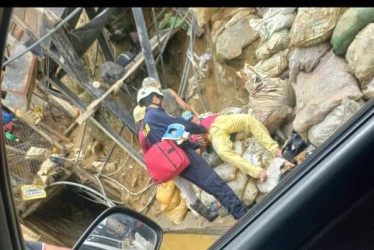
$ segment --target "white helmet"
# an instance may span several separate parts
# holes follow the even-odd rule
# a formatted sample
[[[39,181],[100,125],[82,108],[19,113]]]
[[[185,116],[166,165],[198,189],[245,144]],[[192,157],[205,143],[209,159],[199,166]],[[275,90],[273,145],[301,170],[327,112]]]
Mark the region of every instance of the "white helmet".
[[[161,87],[161,86],[160,82],[155,79],[151,77],[148,77],[144,79],[142,83],[142,87],[148,86],[152,86],[160,89]]]
[[[140,107],[141,106],[140,101],[148,96],[153,93],[155,93],[160,96],[164,96],[162,92],[157,88],[152,86],[147,86],[140,88],[137,94],[137,101]]]

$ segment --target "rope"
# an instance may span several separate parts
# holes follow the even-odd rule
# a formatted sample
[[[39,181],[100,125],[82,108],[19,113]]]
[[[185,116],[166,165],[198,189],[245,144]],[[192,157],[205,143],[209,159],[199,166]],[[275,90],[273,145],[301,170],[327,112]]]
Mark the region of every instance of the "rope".
[[[117,144],[115,143],[114,143],[104,163],[103,167],[102,167],[97,175],[100,176],[102,172],[105,168],[114,151],[114,148],[115,150]],[[119,135],[120,137],[122,132],[123,132],[125,126],[123,123],[119,133]]]
[[[157,187],[156,185],[155,188],[154,188],[150,198],[145,206],[140,210],[137,212],[141,213],[150,205],[156,195]]]
[[[196,20],[194,17],[192,21],[191,34],[191,40],[192,42],[190,44],[189,50],[187,53],[187,55],[193,65],[194,80],[196,85],[197,85],[198,91],[198,93],[204,109],[204,112],[207,112],[207,109],[204,101],[202,96],[199,84],[199,80],[198,76],[196,72],[196,68],[199,68],[193,59],[193,56],[191,55],[195,55],[197,57],[193,50],[193,46],[195,39],[196,24]],[[205,76],[203,73],[202,75],[205,77]]]
[[[126,187],[120,183],[116,180],[107,176],[103,175],[100,177],[103,177],[111,181],[121,187],[121,189],[126,191],[127,192],[131,195],[136,196],[143,193],[147,190],[152,186],[154,185],[153,183],[149,184],[151,182],[151,178],[149,178],[148,183],[147,181],[146,187],[141,190],[137,192],[133,192],[131,191]]]
[[[107,198],[107,196],[104,188],[98,176],[96,175],[93,176],[96,178],[96,179],[99,185],[103,195],[106,200]]]

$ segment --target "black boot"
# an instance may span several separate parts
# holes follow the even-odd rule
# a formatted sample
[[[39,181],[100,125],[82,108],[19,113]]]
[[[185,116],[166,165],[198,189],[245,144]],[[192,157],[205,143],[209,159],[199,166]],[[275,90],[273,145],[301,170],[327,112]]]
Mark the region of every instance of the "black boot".
[[[191,207],[202,216],[208,220],[210,222],[211,222],[218,217],[218,212],[217,210],[213,211],[206,208],[204,204],[198,199],[194,204],[191,204]]]

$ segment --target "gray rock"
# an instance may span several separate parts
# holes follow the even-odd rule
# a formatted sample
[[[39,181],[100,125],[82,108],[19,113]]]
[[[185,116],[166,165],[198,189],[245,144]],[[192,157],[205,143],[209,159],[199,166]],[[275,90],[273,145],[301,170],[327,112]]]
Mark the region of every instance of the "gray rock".
[[[243,19],[234,25],[224,30],[222,34],[217,38],[216,49],[218,57],[222,59],[232,59],[237,57],[241,55],[243,48],[255,41],[258,37],[258,33],[253,29],[249,25],[248,19]]]
[[[109,61],[105,62],[101,65],[101,75],[103,79],[106,83],[113,84],[121,78],[125,73],[125,68],[113,62]]]

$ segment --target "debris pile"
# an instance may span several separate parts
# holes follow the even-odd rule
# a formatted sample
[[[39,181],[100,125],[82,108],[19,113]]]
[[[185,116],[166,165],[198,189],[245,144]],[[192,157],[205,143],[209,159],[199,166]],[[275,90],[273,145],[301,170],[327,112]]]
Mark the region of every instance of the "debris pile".
[[[136,93],[143,79],[149,75],[149,58],[153,60],[155,68],[160,73],[163,88],[173,88],[198,114],[217,113],[246,113],[254,115],[268,130],[281,147],[285,147],[296,131],[309,146],[291,157],[292,165],[279,158],[273,158],[246,130],[232,137],[235,151],[253,164],[267,170],[268,178],[265,183],[261,183],[222,161],[214,151],[202,155],[248,207],[255,205],[273,189],[284,175],[303,162],[315,148],[321,145],[359,110],[374,94],[374,8],[168,8],[144,9],[144,19],[149,39],[140,38],[130,9],[124,8],[101,10],[106,15],[97,15],[97,8],[86,8],[62,30],[56,31],[48,40],[7,65],[2,73],[3,117],[9,165],[19,213],[25,218],[47,201],[53,192],[47,192],[46,200],[22,201],[20,186],[28,184],[40,185],[49,190],[57,190],[60,186],[70,185],[90,199],[107,206],[115,204],[128,206],[156,220],[164,213],[173,224],[182,225],[188,216],[188,205],[172,181],[158,186],[153,185],[145,169],[136,135],[137,131],[131,113],[136,104]],[[46,8],[16,8],[10,31],[6,58],[11,58],[22,52],[73,11],[69,8],[50,10]],[[218,210],[222,219],[227,214],[213,197],[195,187],[197,195],[208,208]],[[28,32],[22,32],[22,16],[37,18],[40,25],[26,28]],[[98,24],[90,39],[81,45],[78,34],[89,34],[93,22]],[[151,51],[143,51],[144,42],[148,42]],[[93,195],[92,189],[99,193]]]

